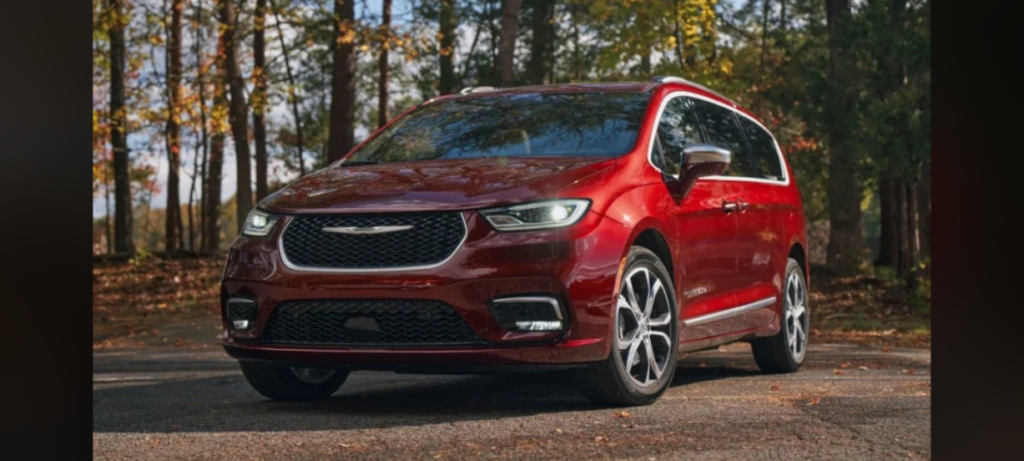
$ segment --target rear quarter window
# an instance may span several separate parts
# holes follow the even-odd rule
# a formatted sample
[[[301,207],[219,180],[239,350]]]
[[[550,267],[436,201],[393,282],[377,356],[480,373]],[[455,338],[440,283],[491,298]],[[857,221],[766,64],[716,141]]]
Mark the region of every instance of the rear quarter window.
[[[746,136],[752,152],[752,157],[756,167],[757,177],[764,179],[784,181],[784,174],[779,155],[773,138],[765,129],[750,120],[743,117],[739,117],[739,121]]]

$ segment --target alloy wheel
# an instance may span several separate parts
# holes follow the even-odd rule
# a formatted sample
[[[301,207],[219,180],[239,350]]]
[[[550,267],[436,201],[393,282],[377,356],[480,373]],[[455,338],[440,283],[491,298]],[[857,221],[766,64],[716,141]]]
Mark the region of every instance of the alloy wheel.
[[[672,333],[672,310],[664,284],[655,273],[645,267],[638,267],[633,270],[623,279],[617,303],[617,328],[615,344],[626,373],[633,383],[641,387],[647,387],[658,381],[666,371],[674,340]]]
[[[801,363],[805,355],[808,339],[807,334],[809,327],[809,315],[807,305],[806,287],[798,272],[793,271],[787,279],[784,312],[784,324],[787,332],[788,348],[792,357],[797,363]]]

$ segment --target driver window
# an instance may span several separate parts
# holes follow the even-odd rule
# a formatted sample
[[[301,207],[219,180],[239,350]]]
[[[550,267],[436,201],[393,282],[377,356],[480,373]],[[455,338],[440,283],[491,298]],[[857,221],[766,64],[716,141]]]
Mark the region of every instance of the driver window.
[[[686,146],[704,142],[702,133],[688,97],[675,97],[667,103],[659,123],[656,142],[656,148],[661,154],[665,172],[672,175],[679,175],[681,168],[680,161],[682,151]]]

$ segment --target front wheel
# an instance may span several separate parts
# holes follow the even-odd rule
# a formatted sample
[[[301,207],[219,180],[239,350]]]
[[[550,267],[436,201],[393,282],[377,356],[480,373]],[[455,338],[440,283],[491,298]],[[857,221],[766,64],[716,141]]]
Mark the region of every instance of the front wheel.
[[[672,380],[676,367],[678,344],[677,304],[672,280],[662,261],[652,252],[643,247],[631,247],[618,291],[617,302],[613,315],[614,323],[611,352],[606,360],[581,370],[578,375],[581,390],[588,398],[596,403],[613,406],[631,406],[651,404],[663,394]]]
[[[327,398],[340,388],[349,375],[349,371],[328,369],[307,368],[283,366],[251,361],[240,361],[240,365],[245,377],[252,387],[261,394],[273,400],[290,401],[297,401],[318,400]]]
[[[787,262],[781,326],[781,331],[775,336],[757,339],[751,342],[756,364],[763,372],[782,373],[796,372],[804,361],[808,344],[809,318],[806,283],[804,273],[799,263],[790,257]]]

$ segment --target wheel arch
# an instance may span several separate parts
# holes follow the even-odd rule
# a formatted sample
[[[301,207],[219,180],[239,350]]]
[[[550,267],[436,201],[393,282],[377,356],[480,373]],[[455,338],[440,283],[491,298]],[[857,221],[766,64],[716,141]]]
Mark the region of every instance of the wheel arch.
[[[803,244],[799,241],[794,241],[791,245],[788,253],[788,257],[794,259],[800,265],[801,269],[804,273],[805,279],[805,283],[809,284],[809,265],[805,248]]]

